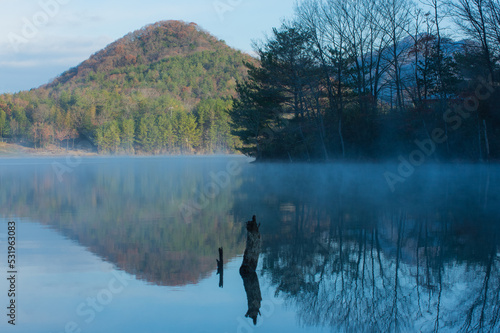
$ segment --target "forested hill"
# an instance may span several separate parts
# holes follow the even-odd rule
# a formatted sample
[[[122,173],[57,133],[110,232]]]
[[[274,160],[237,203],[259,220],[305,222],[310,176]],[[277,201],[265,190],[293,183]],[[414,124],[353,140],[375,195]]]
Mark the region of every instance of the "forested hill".
[[[188,24],[178,21],[161,21],[128,34],[122,38],[110,44],[104,49],[99,51],[78,66],[67,71],[46,86],[54,87],[60,84],[79,84],[95,80],[97,74],[121,74],[130,72],[130,67],[143,66],[153,66],[163,60],[178,56],[191,56],[197,53],[207,51],[211,53],[229,51],[226,44],[203,30],[193,22]],[[109,78],[116,81],[116,77]]]
[[[236,145],[235,138],[230,134],[229,115],[237,81],[245,79],[247,71],[244,62],[253,61],[251,57],[231,48],[193,23],[174,21],[162,21],[128,34],[104,48],[76,67],[65,72],[51,82],[41,87],[20,93],[0,95],[0,137],[4,140],[38,148],[53,144],[71,148],[75,142],[91,142],[100,153],[207,153],[232,151]]]

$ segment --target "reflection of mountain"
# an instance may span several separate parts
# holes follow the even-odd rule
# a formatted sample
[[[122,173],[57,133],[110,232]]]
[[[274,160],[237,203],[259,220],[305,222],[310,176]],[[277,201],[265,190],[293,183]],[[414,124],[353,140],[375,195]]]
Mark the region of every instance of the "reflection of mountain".
[[[192,201],[198,190],[210,181],[209,171],[226,170],[228,159],[189,158],[185,159],[91,159],[64,176],[63,182],[59,182],[50,162],[43,166],[0,166],[0,211],[4,214],[30,217],[53,227],[124,269],[157,284],[178,285],[194,282],[216,269],[217,248],[223,245],[226,259],[242,253],[245,245],[242,223],[255,213],[261,223],[263,276],[270,278],[278,293],[287,299],[289,306],[296,309],[301,325],[327,326],[339,331],[446,331],[499,331],[500,306],[500,168],[493,166],[423,166],[392,194],[382,175],[392,166],[332,165],[303,165],[249,164],[203,209],[185,223],[178,209],[182,203]]]
[[[373,175],[384,174],[375,170],[363,173],[332,167],[333,171],[319,173],[320,167],[289,167],[286,174],[275,173],[273,166],[255,166],[256,170],[244,175],[249,181],[240,189],[242,193],[264,193],[259,205],[268,207],[266,216],[261,216],[261,221],[272,221],[272,226],[263,222],[263,270],[270,275],[278,293],[285,297],[289,304],[297,308],[297,317],[303,325],[332,327],[333,331],[371,332],[448,330],[453,331],[499,331],[500,307],[500,206],[497,194],[500,183],[499,168],[462,167],[450,168],[453,172],[434,170],[423,178],[417,174],[394,195],[371,179]],[[260,168],[266,171],[266,176],[261,176],[258,182],[251,181]],[[249,202],[236,200],[236,205],[247,206]],[[318,193],[317,188],[327,188],[328,192]],[[281,184],[279,188],[262,184]],[[308,174],[306,180],[299,176]]]
[[[231,188],[222,189],[219,195],[210,201],[209,205],[195,214],[190,222],[181,217],[179,206],[193,199],[193,190],[210,182],[208,170],[226,168],[227,160],[213,158],[202,161],[196,158],[173,159],[140,159],[134,160],[110,159],[91,159],[64,175],[60,183],[50,161],[40,166],[29,165],[1,166],[0,181],[2,189],[0,193],[0,209],[3,214],[28,217],[54,227],[68,237],[75,240],[95,253],[125,270],[155,284],[166,285],[179,285],[194,283],[214,270],[217,247],[223,245],[228,260],[244,251],[243,224],[235,224],[232,216],[228,214],[232,205]]]

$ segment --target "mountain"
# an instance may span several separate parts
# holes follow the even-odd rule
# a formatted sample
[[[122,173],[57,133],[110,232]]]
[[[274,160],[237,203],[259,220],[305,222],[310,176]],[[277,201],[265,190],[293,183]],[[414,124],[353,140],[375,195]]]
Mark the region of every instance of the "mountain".
[[[214,37],[194,23],[187,24],[180,21],[161,21],[147,26],[141,29],[128,34],[122,38],[110,44],[104,49],[99,51],[78,66],[65,72],[44,87],[51,88],[60,85],[68,85],[81,84],[92,81],[96,78],[96,73],[105,73],[109,75],[115,75],[108,79],[121,82],[116,75],[125,73],[130,73],[132,69],[139,68],[148,73],[152,70],[157,69],[162,62],[174,61],[179,57],[186,57],[196,59],[195,55],[204,54],[200,62],[207,71],[214,59],[207,60],[215,55],[229,57],[229,62],[240,59],[241,53],[231,49],[223,42]],[[243,68],[233,62],[237,70]],[[244,75],[243,70],[237,74]]]
[[[403,96],[406,103],[411,104],[415,98],[416,82],[415,76],[417,72],[420,81],[424,80],[422,71],[425,67],[429,71],[429,67],[432,67],[432,62],[436,55],[432,54],[437,46],[437,36],[425,33],[420,33],[417,38],[414,36],[408,36],[404,38],[396,45],[399,56],[400,74],[401,79],[406,89]],[[392,58],[392,48],[388,47],[381,51],[381,61],[380,66],[387,69],[381,74],[379,95],[381,102],[389,105],[397,99],[394,85],[390,83],[393,79]],[[442,38],[441,43],[442,56],[446,65],[450,65],[451,60],[456,61],[456,57],[466,53],[467,48],[477,47],[477,45],[472,45],[470,41],[464,40],[460,40],[456,41],[449,38]],[[439,98],[435,91],[428,92],[428,98],[435,99]],[[369,55],[367,55],[365,60],[369,59]],[[417,39],[417,43],[415,46],[415,39]],[[380,55],[377,52],[376,56]],[[418,61],[414,58],[417,57]]]
[[[130,33],[94,54],[87,60],[63,73],[51,82],[28,92],[0,95],[0,137],[37,148],[57,144],[67,147],[71,144],[88,141],[101,153],[207,153],[232,151],[238,141],[230,134],[228,113],[231,109],[237,81],[245,79],[248,72],[244,63],[254,61],[250,56],[230,47],[195,24],[178,21],[162,21]]]

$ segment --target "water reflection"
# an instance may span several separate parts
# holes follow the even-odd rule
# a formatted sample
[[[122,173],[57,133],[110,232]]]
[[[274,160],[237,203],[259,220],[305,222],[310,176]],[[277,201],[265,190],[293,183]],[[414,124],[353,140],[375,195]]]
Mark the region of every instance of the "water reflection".
[[[258,324],[257,323],[258,316],[261,315],[260,311],[262,299],[259,280],[256,272],[249,272],[241,274],[243,280],[245,292],[247,296],[248,311],[246,312],[245,317],[252,319],[254,325]]]
[[[500,277],[498,181],[498,171],[486,170],[484,174],[476,173],[482,169],[472,167],[462,169],[460,174],[447,172],[438,173],[430,179],[417,178],[400,192],[393,195],[369,180],[370,174],[356,178],[349,174],[341,174],[343,182],[349,181],[349,187],[329,187],[327,197],[308,190],[308,186],[316,187],[317,177],[312,177],[312,183],[280,190],[269,188],[263,191],[261,182],[248,182],[249,186],[245,191],[267,193],[261,203],[269,214],[264,220],[280,221],[268,226],[265,233],[264,270],[270,273],[277,291],[295,308],[301,325],[330,327],[335,331],[369,332],[408,331],[498,331],[500,308]],[[287,186],[300,171],[292,169],[290,173],[272,176],[275,182]]]
[[[461,166],[423,167],[391,194],[383,176],[385,167],[365,165],[246,165],[241,173],[231,178],[230,183],[187,223],[180,214],[179,207],[193,198],[193,194],[210,181],[210,173],[226,169],[228,158],[206,160],[193,158],[175,161],[171,159],[88,160],[60,183],[50,164],[0,166],[0,208],[4,215],[26,216],[51,226],[122,269],[154,284],[176,286],[198,282],[215,271],[214,250],[223,245],[226,261],[242,254],[245,248],[244,222],[254,213],[258,213],[262,237],[261,270],[242,276],[248,307],[247,316],[256,324],[262,301],[260,283],[270,281],[277,294],[286,299],[287,307],[295,309],[300,326],[327,327],[335,331],[498,331],[500,311],[500,220],[500,169],[494,166]],[[219,287],[235,278],[229,270],[224,277],[222,252],[218,262]]]
[[[331,229],[320,233],[317,237],[306,239],[302,235],[294,242],[295,246],[268,250],[265,259],[265,269],[271,271],[279,293],[285,294],[289,301],[297,306],[301,322],[308,325],[323,325],[350,331],[430,331],[447,328],[455,331],[459,329],[466,331],[483,329],[489,331],[498,329],[499,299],[500,289],[497,227],[487,227],[478,234],[464,234],[468,227],[464,225],[455,227],[450,225],[432,226],[429,220],[422,220],[402,214],[382,216],[376,225],[353,229],[341,218],[332,222]],[[479,236],[479,245],[468,241]]]
[[[210,180],[210,171],[226,167],[228,159],[213,158],[206,160],[192,158],[149,159],[101,158],[86,159],[60,182],[54,170],[52,159],[32,160],[8,160],[0,166],[0,211],[7,215],[30,218],[53,227],[98,255],[139,278],[158,285],[179,286],[196,283],[213,272],[213,249],[223,244],[228,258],[232,258],[244,250],[242,223],[236,224],[230,210],[233,202],[229,187],[221,190],[221,194],[210,201],[210,205],[196,213],[196,223],[189,223],[183,219],[179,207],[192,199],[197,190]],[[235,159],[244,162],[242,158]]]

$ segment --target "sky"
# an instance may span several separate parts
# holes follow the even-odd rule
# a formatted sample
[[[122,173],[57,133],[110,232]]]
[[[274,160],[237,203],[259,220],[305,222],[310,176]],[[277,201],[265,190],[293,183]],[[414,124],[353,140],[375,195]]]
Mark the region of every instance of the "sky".
[[[217,38],[225,40],[229,46],[251,54],[253,41],[262,39],[275,27],[279,26],[283,20],[292,16],[296,0],[161,0],[0,0],[0,79],[0,93],[12,93],[37,87],[50,81],[68,69],[76,66],[93,54],[119,38],[146,25],[163,20],[179,20],[196,23]]]

